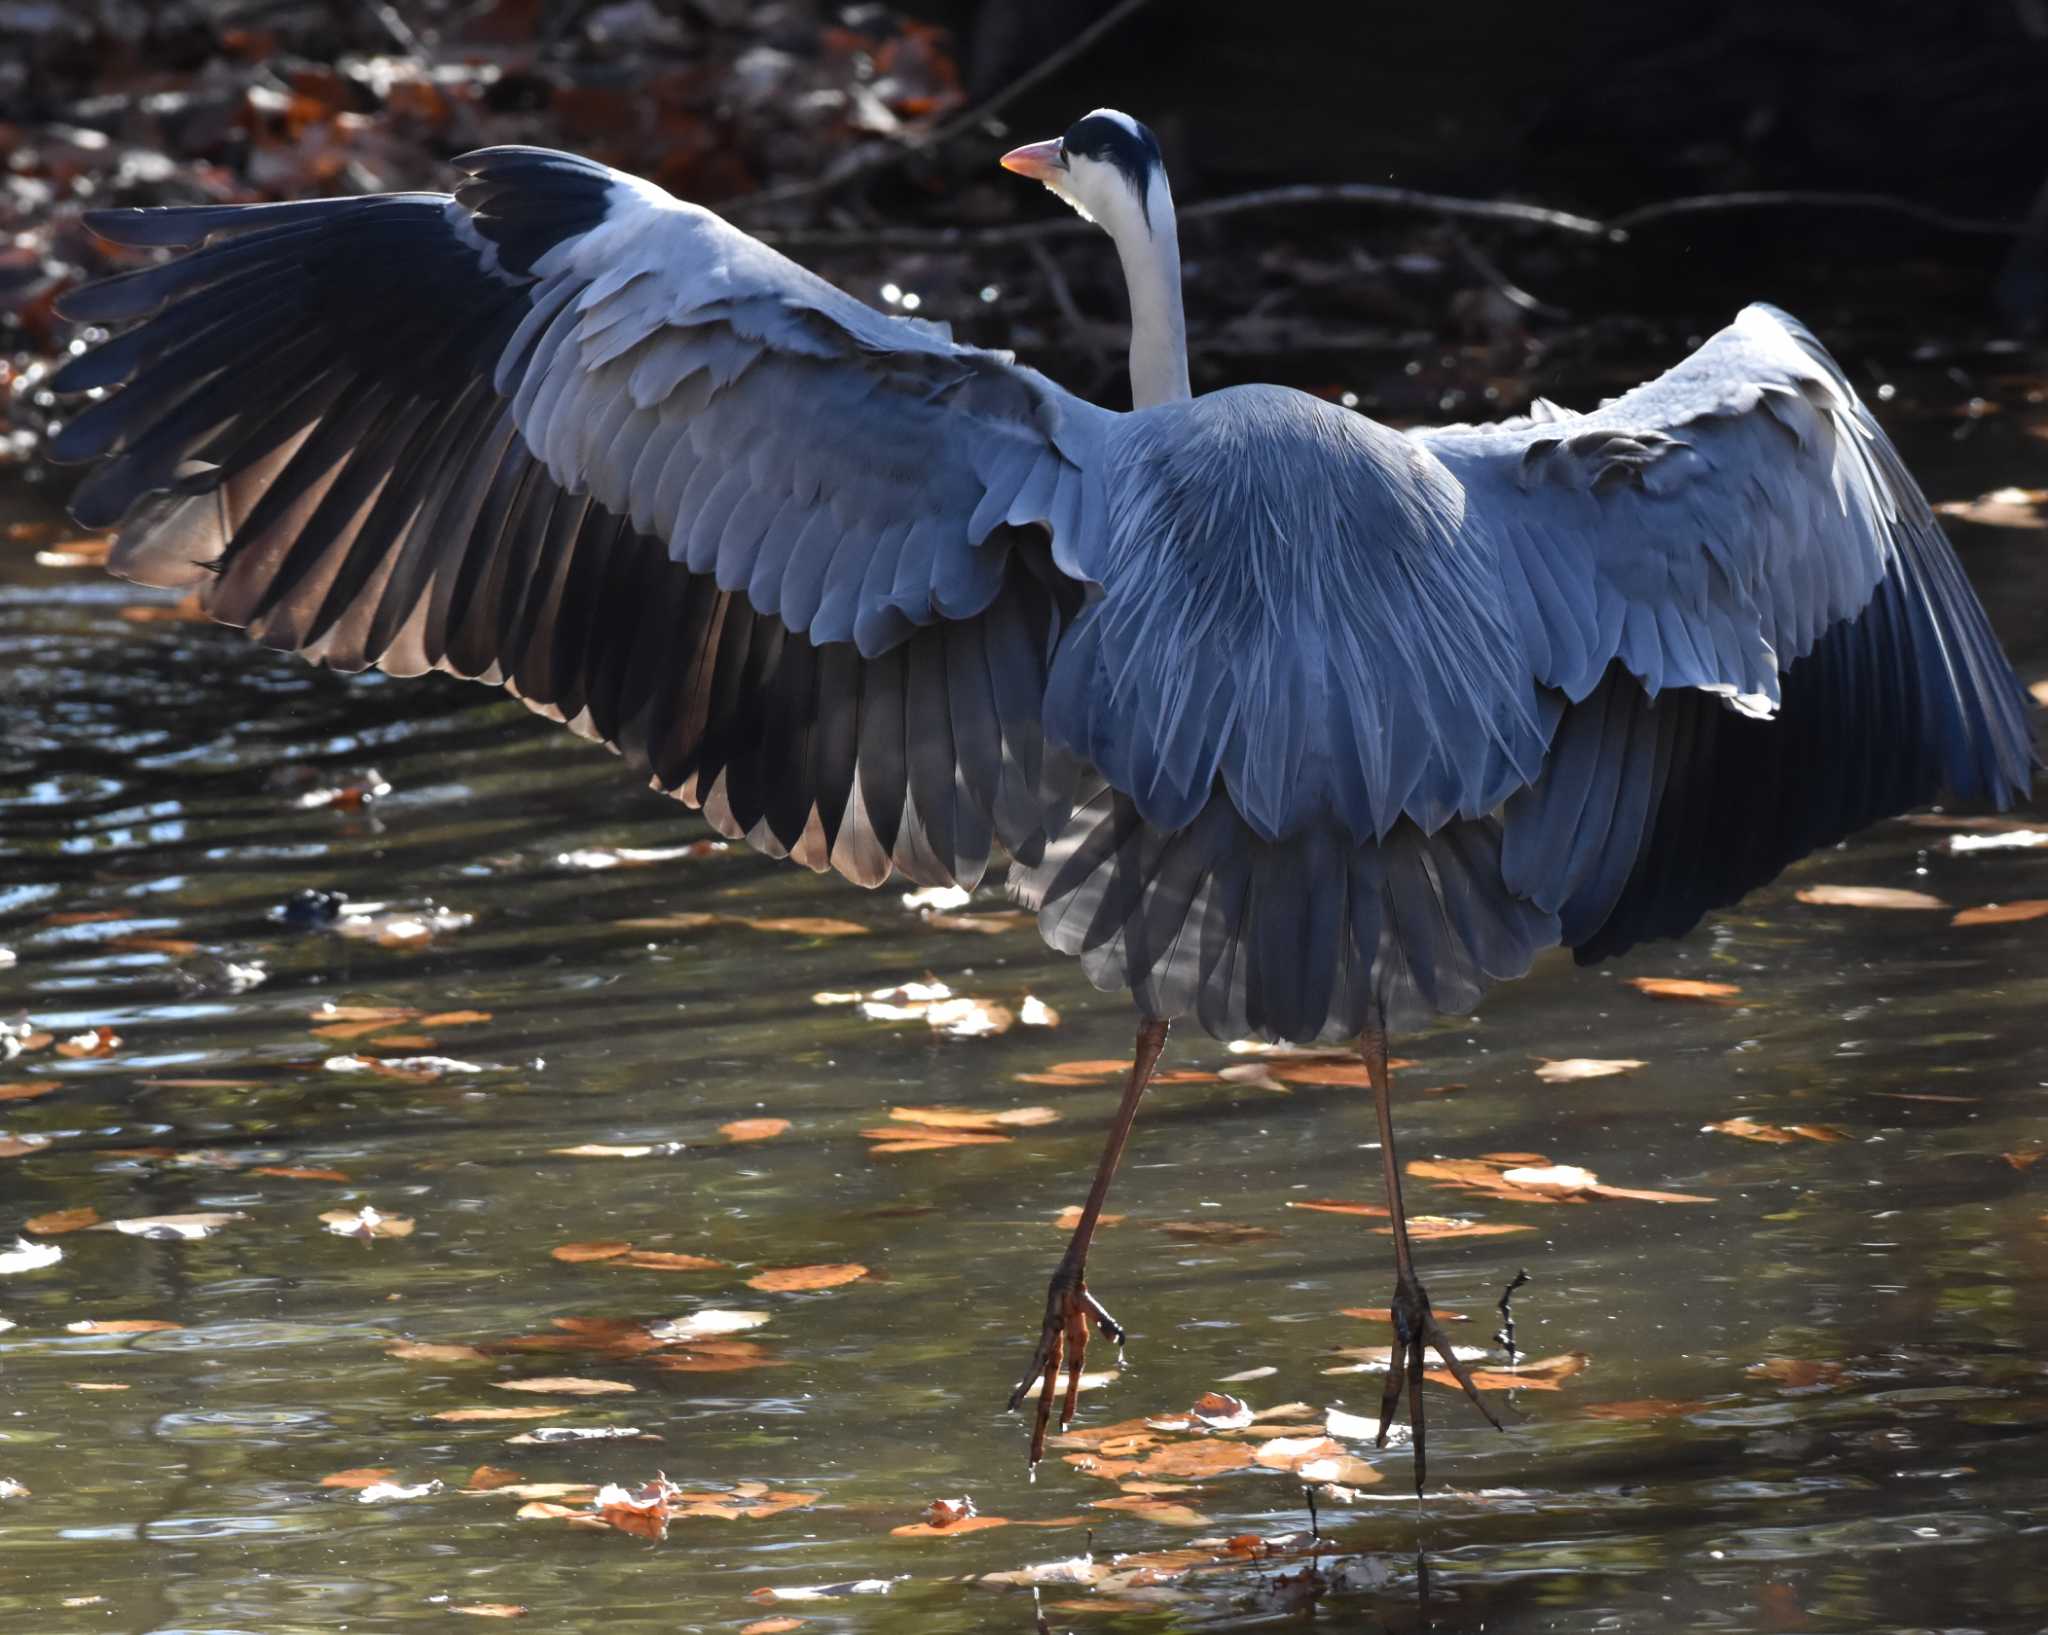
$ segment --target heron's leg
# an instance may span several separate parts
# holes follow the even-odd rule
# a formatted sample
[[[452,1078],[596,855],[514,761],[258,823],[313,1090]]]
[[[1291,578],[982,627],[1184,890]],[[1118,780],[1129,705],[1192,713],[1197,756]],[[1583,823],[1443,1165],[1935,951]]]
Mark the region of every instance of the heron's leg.
[[[1465,1365],[1461,1362],[1432,1313],[1427,1293],[1414,1271],[1408,1238],[1391,1114],[1391,1081],[1386,1034],[1375,1025],[1361,1035],[1360,1050],[1373,1092],[1380,1136],[1384,1182],[1391,1222],[1397,1279],[1392,1305],[1394,1341],[1381,1408],[1378,1445],[1385,1447],[1391,1418],[1406,1387],[1409,1399],[1417,1495],[1421,1496],[1426,1478],[1426,1428],[1424,1394],[1427,1350],[1433,1347],[1458,1383],[1496,1430],[1504,1428],[1479,1394]]]
[[[1060,1413],[1061,1429],[1072,1423],[1091,1323],[1120,1347],[1125,1332],[1086,1288],[1085,1267],[1088,1249],[1124,1147],[1167,1037],[1168,1023],[1164,1018],[1145,1018],[1139,1025],[1131,1073],[1099,1161],[1094,1182],[1066,1251],[1050,1281],[1043,1329],[1032,1363],[1010,1397],[1007,1407],[1013,1412],[1023,1403],[1035,1378],[1041,1385],[1028,1457],[1034,1466],[1042,1457],[1055,1390],[1063,1362],[1068,1376]]]

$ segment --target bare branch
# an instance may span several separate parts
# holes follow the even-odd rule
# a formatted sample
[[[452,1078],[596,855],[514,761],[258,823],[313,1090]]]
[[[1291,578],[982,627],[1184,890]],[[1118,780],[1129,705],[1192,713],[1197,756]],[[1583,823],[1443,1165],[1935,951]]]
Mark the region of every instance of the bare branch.
[[[1816,190],[1753,190],[1683,197],[1642,206],[1610,219],[1606,226],[1617,238],[1650,223],[1682,216],[1743,209],[1791,207],[1867,211],[1900,215],[1943,230],[1967,234],[2017,236],[2025,230],[2021,223],[1959,216],[1910,200],[1877,193]]]

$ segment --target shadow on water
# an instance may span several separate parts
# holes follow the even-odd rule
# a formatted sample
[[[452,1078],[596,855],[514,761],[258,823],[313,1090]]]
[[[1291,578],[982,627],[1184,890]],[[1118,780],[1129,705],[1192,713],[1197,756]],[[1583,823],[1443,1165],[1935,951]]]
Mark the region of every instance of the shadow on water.
[[[525,1606],[533,1628],[965,1630],[1250,1628],[1304,1619],[1409,1630],[2039,1628],[2048,1617],[2041,1465],[2048,1442],[2048,1164],[2041,1164],[2048,921],[1952,926],[1949,913],[1808,906],[1794,893],[1816,883],[1912,887],[1958,907],[2048,896],[2048,849],[1954,847],[1995,832],[1893,822],[1812,860],[1688,938],[1585,973],[1558,959],[1405,1047],[1401,1127],[1409,1160],[1519,1153],[1706,1202],[1523,1203],[1413,1182],[1412,1208],[1505,1231],[1423,1246],[1433,1292],[1486,1348],[1499,1288],[1527,1265],[1516,1313],[1529,1357],[1586,1359],[1499,1394],[1505,1437],[1437,1395],[1438,1488],[1418,1511],[1399,1449],[1321,1503],[1315,1549],[1301,1481],[1272,1468],[1106,1480],[1110,1449],[1023,1473],[1021,1426],[997,1410],[1031,1343],[1060,1207],[1078,1202],[1114,1099],[1109,1084],[1024,1078],[1128,1050],[1129,1015],[1020,927],[985,935],[933,927],[901,903],[730,850],[597,870],[582,851],[676,847],[706,835],[694,816],[632,788],[615,763],[478,688],[323,676],[199,624],[132,617],[147,601],[91,572],[36,566],[28,543],[0,558],[0,948],[0,1016],[64,1039],[105,1027],[119,1044],[73,1057],[47,1045],[0,1065],[0,1253],[29,1218],[91,1208],[103,1221],[220,1210],[237,1216],[203,1239],[28,1233],[63,1259],[0,1277],[0,1476],[30,1491],[0,1503],[0,1626],[43,1631],[384,1631],[445,1626],[450,1607]],[[1364,1098],[1347,1083],[1214,1076],[1244,1058],[1179,1035],[1116,1192],[1091,1270],[1134,1339],[1126,1370],[1084,1399],[1083,1427],[1175,1412],[1231,1376],[1274,1435],[1321,1432],[1326,1409],[1373,1415],[1379,1374],[1342,1350],[1382,1344],[1389,1255],[1367,1219],[1288,1205],[1376,1195]],[[533,1484],[671,1479],[724,1500],[655,1542],[514,1515],[533,1494],[461,1492],[486,1464]],[[1062,1022],[958,1041],[812,999],[934,977],[1013,1007],[1029,992]],[[2048,669],[2040,532],[1968,527],[1957,538],[2028,680]],[[1900,429],[1936,498],[2038,479],[2041,445],[2012,423],[1960,440],[1933,414]],[[425,942],[287,929],[272,910],[307,889],[474,918]],[[1051,1108],[1001,1140],[891,1156],[870,1151],[891,1107]],[[935,1538],[894,1537],[935,1499],[966,1494],[1011,1525]],[[689,1346],[645,1347],[645,1323],[737,1308],[766,1320]],[[1658,1003],[1627,985],[1645,974],[1737,984],[1729,1005]],[[762,1268],[864,1265],[863,1279],[813,1292],[750,1288]],[[693,1272],[550,1254],[601,1241],[721,1262]],[[319,1215],[368,1207],[416,1222],[407,1237],[339,1237]],[[356,1038],[314,1034],[324,1004],[407,1008]],[[1637,1072],[1551,1085],[1533,1067],[1565,1057],[1640,1059]],[[1737,1116],[1840,1138],[1752,1142],[1701,1128]],[[303,803],[375,767],[392,789],[371,805]],[[601,1396],[498,1389],[562,1375],[615,1383]],[[976,1579],[1066,1561],[1032,1592]],[[417,1497],[321,1483],[366,1467]],[[721,1125],[774,1116],[783,1134],[735,1144]],[[74,1333],[67,1324],[175,1323],[152,1333]],[[434,1416],[527,1407],[533,1422]],[[50,519],[15,495],[8,522]]]

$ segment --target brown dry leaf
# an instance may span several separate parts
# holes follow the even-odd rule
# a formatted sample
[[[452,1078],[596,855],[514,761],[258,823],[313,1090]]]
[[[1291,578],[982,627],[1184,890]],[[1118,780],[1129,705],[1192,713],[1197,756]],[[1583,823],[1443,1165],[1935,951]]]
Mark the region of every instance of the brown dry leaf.
[[[1846,1370],[1842,1363],[1830,1360],[1786,1358],[1772,1358],[1751,1365],[1744,1371],[1749,1377],[1765,1381],[1787,1391],[1809,1391],[1831,1389],[1844,1381]]]
[[[1584,1352],[1572,1352],[1536,1360],[1514,1369],[1473,1369],[1470,1374],[1475,1387],[1482,1390],[1515,1390],[1519,1389],[1558,1390],[1563,1380],[1573,1377],[1588,1366],[1589,1358]],[[1426,1377],[1433,1382],[1455,1391],[1460,1388],[1455,1378],[1446,1370],[1439,1368],[1428,1371]]]
[[[1124,1511],[1160,1525],[1180,1527],[1199,1527],[1211,1525],[1211,1518],[1183,1505],[1142,1495],[1121,1495],[1091,1502],[1088,1507]]]
[[[1628,985],[1653,998],[1695,1001],[1720,1005],[1731,1005],[1739,1002],[1740,988],[1737,984],[1682,978],[1637,977],[1628,979]]]
[[[798,1292],[828,1289],[860,1280],[870,1275],[867,1267],[853,1263],[830,1263],[765,1270],[746,1280],[748,1286],[766,1292]]]
[[[1285,1207],[1310,1211],[1379,1218],[1387,1218],[1390,1212],[1386,1206],[1331,1199],[1289,1200]]]
[[[1285,1083],[1346,1088],[1367,1088],[1369,1084],[1362,1061],[1346,1053],[1334,1059],[1317,1055],[1291,1061],[1284,1058],[1268,1058],[1261,1063],[1266,1075]],[[1418,1065],[1415,1060],[1397,1058],[1389,1061],[1389,1070],[1409,1069]]]
[[[1960,911],[1951,919],[1951,925],[1957,927],[2024,922],[2048,916],[2048,899],[2030,899],[1997,904],[1989,904]]]
[[[669,1271],[696,1271],[725,1269],[726,1263],[712,1258],[684,1253],[646,1250],[633,1250],[614,1259],[616,1264],[642,1269]]]
[[[0,1135],[0,1158],[8,1158],[43,1152],[52,1145],[53,1137],[32,1134],[23,1136]]]
[[[104,1382],[71,1381],[69,1383],[73,1389],[92,1392],[125,1392],[133,1388],[129,1385]]]
[[[1293,1472],[1301,1464],[1315,1460],[1339,1458],[1347,1451],[1335,1440],[1323,1435],[1304,1436],[1274,1438],[1259,1445],[1253,1452],[1254,1461],[1261,1466]]]
[[[2048,526],[2042,507],[2048,504],[2048,490],[2009,486],[1994,490],[1970,500],[1945,501],[1934,504],[1932,508],[1938,514],[1986,526],[2038,530]]]
[[[256,1166],[246,1172],[250,1177],[263,1176],[299,1180],[333,1182],[346,1182],[351,1178],[345,1173],[334,1169],[288,1166]]]
[[[164,1320],[131,1319],[127,1320],[83,1320],[66,1323],[66,1331],[73,1334],[107,1336],[160,1332],[182,1329],[182,1324]]]
[[[498,1408],[474,1408],[447,1410],[430,1414],[429,1418],[437,1422],[458,1423],[530,1420],[559,1417],[572,1411],[565,1407],[537,1406],[519,1406]]]
[[[475,1492],[488,1491],[510,1486],[523,1481],[519,1472],[482,1463],[473,1472],[464,1486],[465,1491]]]
[[[510,1381],[493,1381],[493,1388],[515,1392],[556,1395],[585,1395],[632,1394],[638,1389],[628,1382],[570,1376],[557,1376]]]
[[[556,1156],[602,1158],[640,1158],[650,1156],[669,1156],[684,1148],[679,1141],[647,1144],[621,1144],[585,1143],[569,1147],[548,1149],[549,1155]]]
[[[972,915],[956,914],[927,910],[921,912],[919,918],[924,925],[932,929],[957,932],[968,932],[994,935],[1024,929],[1035,923],[1035,917],[1021,910],[1002,910]]]
[[[209,1236],[225,1224],[248,1218],[243,1211],[204,1211],[170,1215],[136,1217],[100,1223],[88,1229],[98,1231],[111,1231],[163,1241],[200,1239]]]
[[[1338,1315],[1362,1320],[1390,1322],[1394,1319],[1391,1308],[1341,1308]],[[1432,1307],[1432,1315],[1440,1322],[1462,1322],[1471,1320],[1468,1314]]]
[[[1830,1125],[1804,1124],[1781,1126],[1757,1121],[1741,1116],[1701,1126],[1703,1132],[1719,1133],[1756,1142],[1783,1144],[1802,1139],[1820,1142],[1837,1142],[1849,1139],[1848,1133]]]
[[[752,1621],[740,1629],[739,1635],[784,1635],[803,1626],[807,1620],[794,1617],[780,1616]]]
[[[2048,1147],[2036,1146],[2002,1153],[2000,1155],[2004,1162],[2016,1171],[2024,1172],[2040,1162],[2044,1156],[2048,1156]]]
[[[1145,1478],[1172,1477],[1203,1478],[1246,1468],[1254,1462],[1253,1448],[1241,1442],[1203,1438],[1173,1443],[1151,1450],[1137,1465],[1137,1473]]]
[[[1553,1193],[1576,1200],[1588,1197],[1666,1203],[1701,1203],[1714,1201],[1709,1197],[1654,1190],[1619,1187],[1599,1182],[1593,1173],[1577,1166],[1523,1167],[1504,1170],[1500,1176],[1504,1183],[1534,1194]]]
[[[347,1489],[364,1489],[389,1480],[397,1473],[391,1467],[356,1467],[332,1473],[319,1479],[320,1486]]]
[[[384,1213],[366,1205],[355,1211],[335,1210],[322,1212],[319,1217],[329,1231],[337,1235],[357,1237],[366,1241],[373,1238],[402,1238],[410,1236],[415,1231],[415,1223],[411,1217]]]
[[[112,1028],[97,1026],[59,1042],[56,1046],[56,1054],[73,1059],[102,1057],[112,1054],[124,1042]]]
[[[1071,1205],[1062,1209],[1053,1219],[1052,1224],[1061,1231],[1072,1232],[1078,1227],[1083,1213],[1083,1206]],[[1105,1212],[1097,1216],[1097,1228],[1107,1228],[1121,1223],[1126,1219],[1125,1215]]]
[[[528,1609],[521,1605],[505,1603],[479,1603],[475,1604],[450,1604],[447,1609],[450,1613],[497,1619],[511,1619],[525,1616]]]
[[[1803,888],[1795,893],[1798,901],[1811,905],[1887,910],[1940,910],[1949,906],[1944,900],[1924,892],[1894,887],[1820,884]]]
[[[848,920],[826,917],[738,917],[730,921],[755,930],[807,936],[840,937],[868,934],[868,927]]]
[[[1211,1391],[1205,1393],[1193,1403],[1188,1411],[1188,1418],[1211,1430],[1237,1429],[1251,1424],[1256,1416],[1250,1406],[1241,1399],[1226,1393]]]
[[[1009,1135],[920,1125],[891,1125],[866,1129],[859,1132],[862,1137],[874,1143],[869,1149],[870,1155],[925,1151],[1010,1143],[1014,1138]]]
[[[1545,1082],[1554,1083],[1570,1082],[1616,1075],[1640,1069],[1648,1064],[1638,1059],[1610,1059],[1571,1058],[1562,1060],[1542,1059],[1535,1071],[1537,1077]]]
[[[1008,1518],[975,1514],[952,1522],[938,1523],[924,1522],[893,1527],[890,1531],[892,1536],[919,1538],[941,1537],[976,1532],[1010,1525]]]
[[[1411,1240],[1496,1236],[1534,1230],[1531,1226],[1508,1223],[1488,1223],[1436,1216],[1408,1216],[1407,1225]],[[1392,1227],[1374,1228],[1376,1233],[1391,1236]]]
[[[1293,1468],[1293,1473],[1305,1482],[1356,1488],[1373,1484],[1383,1480],[1380,1471],[1363,1458],[1347,1453],[1301,1460]]]
[[[890,1119],[930,1129],[981,1131],[1011,1127],[1035,1127],[1057,1121],[1061,1115],[1054,1109],[1040,1105],[995,1111],[949,1107],[891,1107],[889,1114]]]
[[[782,1118],[760,1117],[732,1121],[720,1126],[720,1131],[728,1140],[736,1143],[761,1141],[775,1138],[790,1129],[790,1121]]]
[[[11,1083],[0,1084],[0,1102],[18,1101],[38,1098],[52,1093],[60,1087],[55,1081],[23,1081]]]
[[[2044,709],[2048,709],[2048,679],[2031,684],[2028,689],[2029,696]]]
[[[416,1008],[405,1006],[338,1005],[330,1002],[324,1002],[309,1014],[309,1019],[318,1024],[349,1023],[366,1023],[380,1026],[417,1019],[420,1013]]]
[[[475,1347],[463,1344],[402,1341],[385,1348],[384,1355],[397,1360],[432,1362],[466,1362],[487,1360],[484,1353]]]
[[[631,1251],[632,1245],[627,1241],[612,1240],[559,1245],[550,1251],[551,1257],[562,1262],[576,1263],[614,1259],[625,1255]]]
[[[71,1232],[98,1225],[101,1218],[91,1205],[77,1208],[55,1211],[31,1217],[23,1223],[28,1232],[46,1236]]]
[[[466,1026],[487,1023],[493,1019],[493,1012],[466,1009],[427,1014],[416,1019],[422,1028]]]

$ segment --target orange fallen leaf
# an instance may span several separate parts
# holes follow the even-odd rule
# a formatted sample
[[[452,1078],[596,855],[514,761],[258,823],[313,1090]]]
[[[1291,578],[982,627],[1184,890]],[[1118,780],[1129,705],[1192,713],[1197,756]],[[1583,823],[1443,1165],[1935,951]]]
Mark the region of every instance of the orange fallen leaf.
[[[83,1320],[66,1323],[66,1331],[73,1334],[107,1336],[160,1332],[182,1329],[182,1324],[164,1320],[131,1319],[127,1320]]]
[[[202,944],[185,939],[139,935],[124,935],[110,938],[106,945],[110,949],[139,952],[155,952],[178,957],[187,956],[201,951]]]
[[[499,1408],[474,1408],[447,1410],[430,1414],[429,1418],[438,1422],[457,1423],[526,1420],[558,1417],[572,1411],[565,1407],[530,1406]]]
[[[1341,1308],[1337,1315],[1363,1320],[1393,1322],[1392,1308]],[[1432,1307],[1432,1315],[1440,1322],[1462,1322],[1471,1320],[1468,1314]]]
[[[1783,1389],[1793,1391],[1808,1391],[1832,1388],[1843,1381],[1847,1370],[1842,1363],[1830,1360],[1786,1358],[1772,1358],[1751,1365],[1744,1371],[1750,1377],[1766,1381]]]
[[[2005,1163],[2015,1170],[2023,1172],[2031,1168],[2048,1155],[2048,1147],[2035,1146],[2002,1153],[2001,1157]]]
[[[1181,1527],[1203,1527],[1211,1524],[1211,1518],[1187,1506],[1142,1495],[1119,1495],[1114,1497],[1090,1502],[1089,1507],[1129,1512],[1143,1519],[1161,1525]]]
[[[615,1264],[642,1269],[669,1271],[698,1271],[724,1269],[726,1263],[709,1257],[677,1252],[642,1250],[632,1250],[621,1256],[615,1257]]]
[[[79,1230],[99,1224],[101,1217],[92,1206],[82,1206],[77,1208],[55,1211],[31,1217],[23,1223],[26,1231],[40,1235],[56,1235]]]
[[[738,1635],[784,1635],[803,1626],[807,1621],[801,1618],[782,1616],[752,1621],[741,1628]]]
[[[38,565],[60,568],[74,568],[104,565],[109,557],[113,541],[112,535],[79,537],[56,542],[35,552],[34,557]]]
[[[860,1280],[870,1275],[866,1266],[850,1263],[839,1263],[769,1269],[747,1279],[748,1286],[766,1292],[795,1292],[827,1289]]]
[[[396,1474],[394,1469],[386,1467],[356,1467],[325,1475],[318,1480],[320,1486],[347,1489],[362,1489],[387,1481]]]
[[[630,1144],[585,1143],[572,1146],[547,1150],[551,1156],[637,1158],[652,1156],[669,1156],[682,1149],[682,1144],[674,1142]]]
[[[634,1393],[637,1388],[628,1382],[570,1376],[556,1376],[493,1382],[494,1389],[516,1392],[555,1395],[601,1395]]]
[[[357,1237],[366,1241],[373,1238],[402,1238],[410,1236],[416,1228],[412,1217],[385,1213],[366,1205],[354,1211],[336,1210],[322,1212],[318,1218],[336,1235]]]
[[[465,1362],[486,1360],[484,1353],[475,1347],[462,1344],[402,1341],[385,1348],[384,1355],[397,1360],[437,1362]]]
[[[1820,1142],[1837,1142],[1849,1139],[1847,1133],[1832,1125],[1804,1124],[1782,1126],[1756,1121],[1742,1115],[1700,1127],[1703,1132],[1719,1133],[1751,1141],[1782,1144],[1802,1139]]]
[[[993,1111],[952,1107],[891,1107],[890,1119],[926,1128],[975,1131],[981,1131],[1006,1127],[1034,1127],[1057,1121],[1061,1115],[1054,1109],[1042,1105]]]
[[[479,1603],[475,1604],[450,1604],[447,1609],[450,1613],[497,1619],[511,1619],[525,1616],[528,1609],[521,1605],[505,1603]]]
[[[735,917],[729,921],[755,930],[809,936],[838,937],[868,934],[868,927],[848,920],[826,917],[790,917]]]
[[[1931,508],[1939,514],[1985,526],[2032,530],[2048,527],[2042,508],[2048,501],[2048,490],[2007,486],[1969,500],[1938,502]]]
[[[1706,1401],[1649,1398],[1582,1405],[1579,1410],[1584,1417],[1611,1422],[1647,1422],[1670,1418],[1682,1418],[1710,1406]]]
[[[750,1142],[771,1139],[784,1133],[790,1126],[790,1121],[782,1118],[762,1117],[732,1121],[720,1126],[720,1132],[733,1142]]]
[[[1562,1381],[1586,1369],[1589,1359],[1585,1353],[1568,1353],[1534,1361],[1513,1369],[1495,1369],[1481,1368],[1471,1370],[1471,1378],[1476,1388],[1483,1390],[1558,1390]],[[1449,1371],[1438,1368],[1427,1372],[1426,1377],[1434,1383],[1454,1391],[1461,1388]]]
[[[631,1251],[632,1245],[624,1240],[562,1244],[550,1250],[551,1257],[559,1261],[576,1263],[614,1259],[625,1255]]]
[[[112,1054],[124,1042],[112,1028],[97,1026],[57,1043],[56,1050],[58,1055],[73,1059],[102,1057]]]
[[[1054,1218],[1052,1224],[1059,1230],[1071,1232],[1078,1228],[1083,1214],[1083,1206],[1071,1205],[1062,1209]],[[1119,1224],[1126,1219],[1125,1215],[1106,1212],[1097,1216],[1097,1228],[1106,1228]]]
[[[1390,1212],[1386,1206],[1330,1199],[1311,1200],[1289,1200],[1285,1207],[1311,1211],[1380,1218],[1387,1218]]]
[[[1407,1220],[1409,1236],[1413,1240],[1504,1235],[1533,1230],[1530,1226],[1508,1223],[1485,1223],[1446,1217],[1410,1215]],[[1380,1235],[1393,1235],[1391,1226],[1373,1229]]]
[[[486,1023],[492,1020],[492,1012],[477,1010],[456,1010],[429,1014],[416,1018],[422,1028],[464,1026]]]
[[[12,1083],[0,1084],[0,1102],[16,1101],[32,1099],[50,1094],[60,1087],[55,1081],[22,1081]]]
[[[1716,1004],[1733,1004],[1741,991],[1737,984],[1678,978],[1637,977],[1629,979],[1629,985],[1650,997],[1699,1001]]]
[[[1153,1223],[1157,1230],[1179,1238],[1228,1243],[1261,1241],[1275,1237],[1277,1233],[1267,1227],[1221,1220],[1173,1220]]]
[[[923,1522],[898,1526],[890,1530],[892,1536],[924,1538],[949,1536],[1008,1526],[1011,1522],[1005,1517],[977,1514],[946,1523]]]
[[[1620,1074],[1643,1068],[1647,1063],[1638,1059],[1608,1059],[1570,1058],[1561,1060],[1541,1059],[1535,1073],[1540,1080],[1552,1083],[1571,1082]]]
[[[1956,927],[2024,922],[2048,916],[2048,899],[2033,899],[1983,905],[1963,910],[1954,915],[1950,923]]]
[[[1798,901],[1811,905],[1888,910],[1940,910],[1949,906],[1944,900],[1924,892],[1894,887],[1820,884],[1803,888],[1795,893]]]

